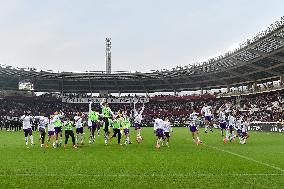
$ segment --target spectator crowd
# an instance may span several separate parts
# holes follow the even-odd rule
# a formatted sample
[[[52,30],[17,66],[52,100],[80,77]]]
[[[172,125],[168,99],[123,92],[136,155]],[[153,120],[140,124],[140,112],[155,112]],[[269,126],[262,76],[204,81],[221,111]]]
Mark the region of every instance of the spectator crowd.
[[[145,104],[145,109],[143,115],[144,119],[143,123],[147,125],[152,123],[154,118],[157,116],[162,117],[168,117],[171,122],[175,124],[183,124],[188,118],[194,108],[199,113],[205,102],[212,107],[212,112],[217,119],[218,111],[221,107],[226,107],[237,112],[239,114],[250,118],[251,121],[270,122],[284,121],[284,90],[276,92],[272,92],[235,97],[217,98],[211,95],[181,97],[175,96],[157,96],[150,99],[150,102]],[[39,113],[45,113],[46,117],[61,109],[66,115],[74,116],[76,112],[88,113],[88,104],[70,103],[64,103],[60,100],[62,99],[45,97],[19,97],[7,96],[0,99],[0,125],[1,129],[12,130],[18,130],[21,124],[18,118],[26,111],[30,111],[32,115],[39,115]],[[110,105],[111,109],[115,112],[119,110],[126,111],[131,115],[131,111],[134,105],[129,103],[125,104],[119,104],[111,103]],[[100,111],[99,103],[97,105],[95,110]],[[141,103],[135,106],[138,107],[143,105]]]

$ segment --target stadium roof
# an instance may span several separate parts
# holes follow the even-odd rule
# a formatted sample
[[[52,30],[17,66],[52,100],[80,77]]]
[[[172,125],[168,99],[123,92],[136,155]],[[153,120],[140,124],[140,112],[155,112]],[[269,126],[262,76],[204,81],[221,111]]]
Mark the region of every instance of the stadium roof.
[[[38,92],[98,92],[102,91],[117,92],[142,92],[175,91],[217,88],[256,82],[257,81],[273,80],[284,74],[284,18],[282,17],[281,21],[271,25],[267,30],[261,32],[255,37],[240,45],[238,49],[202,63],[173,68],[172,70],[164,70],[145,73],[135,72],[136,73],[120,72],[116,72],[111,74],[107,74],[101,71],[93,71],[77,73],[73,72],[67,72],[39,71],[33,68],[13,68],[10,66],[0,66],[0,88],[4,90],[10,89],[13,90],[18,90],[18,82],[24,80],[28,80],[34,83],[34,89]]]

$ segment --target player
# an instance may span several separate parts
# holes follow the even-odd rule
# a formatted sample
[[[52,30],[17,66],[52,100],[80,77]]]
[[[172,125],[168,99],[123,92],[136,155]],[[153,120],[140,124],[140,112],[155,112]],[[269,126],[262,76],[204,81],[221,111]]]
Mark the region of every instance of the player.
[[[99,126],[99,113],[95,111],[92,110],[92,101],[89,105],[88,122],[88,124],[90,132],[89,143],[94,143],[95,139],[95,132],[96,130]]]
[[[99,119],[98,121],[97,130],[97,136],[100,136],[100,130],[101,126],[103,123],[104,122]]]
[[[34,117],[30,115],[30,112],[25,112],[23,116],[20,117],[21,121],[22,119],[23,128],[25,139],[26,147],[29,148],[28,145],[28,134],[30,137],[30,141],[31,145],[34,145],[33,137],[32,132],[32,127],[31,122],[33,118]]]
[[[76,149],[77,147],[75,143],[75,138],[73,130],[74,125],[73,124],[72,122],[68,117],[67,120],[64,124],[65,134],[65,141],[64,146],[65,150],[67,148],[67,144],[69,137],[70,136],[71,136],[73,145],[73,149],[74,148]]]
[[[198,116],[197,112],[193,109],[193,112],[190,114],[189,119],[189,129],[192,135],[193,140],[196,144],[197,145],[202,144],[202,142],[199,137],[197,122],[198,120]]]
[[[35,116],[34,119],[37,119],[39,123],[40,141],[41,139],[41,148],[45,147],[44,146],[44,144],[46,133],[46,127],[48,123],[48,118],[43,115],[45,114],[40,115],[42,116]]]
[[[219,116],[218,114],[219,118],[219,125],[221,130],[221,134],[223,138],[224,136],[224,132],[226,131],[227,127],[226,116],[226,112],[225,114],[224,108],[221,107],[219,111]]]
[[[161,145],[160,143],[163,141],[164,132],[163,129],[163,120],[159,118],[155,118],[157,119],[154,119],[154,133],[155,133],[157,137],[156,148],[159,149]]]
[[[245,120],[242,126],[242,137],[240,138],[242,138],[240,142],[242,144],[246,144],[246,140],[249,138],[248,129],[249,123],[248,119],[245,119]]]
[[[241,116],[237,117],[235,124],[236,136],[234,137],[238,137],[241,142],[242,136],[242,128],[244,123],[243,122],[243,118],[244,117]]]
[[[122,123],[123,119],[121,113],[118,111],[116,115],[114,120],[113,121],[112,126],[113,124],[113,134],[111,138],[111,140],[114,136],[115,138],[117,134],[118,136],[118,144],[120,144],[121,140],[121,131]]]
[[[142,124],[141,124],[143,119],[142,115],[145,108],[144,103],[143,104],[143,105],[140,111],[137,111],[135,107],[136,103],[134,103],[134,110],[133,108],[134,114],[134,125],[136,132],[136,140],[139,144],[143,139],[141,135],[141,130]]]
[[[80,142],[82,146],[84,143],[83,123],[82,125],[83,118],[81,117],[83,117],[81,113],[79,112],[77,112],[75,117],[74,118],[74,122],[76,129],[76,142],[77,146],[79,142],[79,136],[80,138]]]
[[[54,125],[55,119],[53,119],[54,115],[50,115],[50,117],[48,125],[48,139],[46,145],[47,148],[51,139],[52,141],[53,147],[55,148],[57,147],[55,142],[54,139],[55,130]]]
[[[235,127],[236,119],[233,114],[235,114],[231,112],[228,117],[228,127],[226,133],[226,138],[224,139],[224,143],[227,143],[227,141],[231,141],[230,142],[235,139],[234,133]]]
[[[131,125],[130,119],[129,118],[126,112],[123,114],[123,120],[122,122],[123,130],[125,137],[124,145],[132,144],[130,140],[129,133],[129,129]]]
[[[166,140],[166,146],[169,147],[170,137],[170,131],[173,132],[171,125],[171,123],[170,123],[168,118],[166,118],[164,122],[163,120],[163,125],[164,135],[164,137],[165,135],[164,140]]]
[[[57,148],[59,146],[61,146],[62,142],[62,123],[61,119],[64,117],[64,113],[62,111],[60,112],[56,111],[54,114],[53,119],[55,120],[51,121],[54,123],[55,134],[56,144]],[[58,144],[58,140],[59,138],[59,142]]]
[[[209,127],[210,129],[210,131],[213,132],[212,127],[212,111],[211,113],[212,107],[207,105],[207,103],[204,103],[204,105],[202,109],[201,108],[201,113],[204,117],[205,123],[205,132],[206,134]]]
[[[109,107],[108,103],[107,103],[106,99],[103,99],[101,103],[100,104],[102,111],[101,118],[102,116],[103,122],[104,138],[105,145],[109,144],[108,143],[108,139],[110,132],[110,122],[114,116],[113,112],[112,111]]]

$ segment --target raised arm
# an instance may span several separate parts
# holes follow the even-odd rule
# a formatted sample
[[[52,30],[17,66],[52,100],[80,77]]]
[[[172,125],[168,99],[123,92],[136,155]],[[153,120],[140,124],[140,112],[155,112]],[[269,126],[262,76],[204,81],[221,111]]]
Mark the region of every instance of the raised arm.
[[[59,118],[63,118],[65,114],[64,113],[64,112],[60,110],[60,114],[58,114]]]
[[[141,116],[145,108],[144,104],[144,102],[141,110],[140,112]]]
[[[92,102],[90,102],[89,105],[89,114],[92,110]]]
[[[107,101],[106,100],[104,97],[100,103],[100,107],[103,108],[104,107],[103,103]]]
[[[115,115],[111,109],[109,107],[110,115],[113,117],[115,117]]]
[[[134,104],[133,110],[135,114],[136,111],[136,106],[135,108],[136,102],[132,103]]]

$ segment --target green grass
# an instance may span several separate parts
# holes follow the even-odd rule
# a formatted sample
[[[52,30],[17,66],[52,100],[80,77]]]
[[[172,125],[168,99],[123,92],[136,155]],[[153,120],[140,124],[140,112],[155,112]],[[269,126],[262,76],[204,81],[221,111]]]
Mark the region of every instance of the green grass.
[[[134,143],[127,146],[117,146],[115,138],[108,147],[104,145],[102,136],[98,137],[93,145],[86,144],[75,150],[71,148],[71,140],[66,151],[61,147],[56,149],[48,148],[44,150],[40,149],[39,144],[37,140],[36,145],[28,149],[25,146],[23,132],[12,132],[0,131],[0,188],[173,188],[271,188],[284,188],[284,134],[250,132],[251,137],[245,146],[234,142],[223,145],[219,130],[212,133],[204,134],[202,129],[200,134],[204,144],[197,146],[193,143],[187,128],[175,128],[172,134],[170,148],[164,147],[158,150],[154,148],[155,138],[152,127],[141,130],[145,140],[140,144]],[[135,131],[131,129],[131,137],[134,142]],[[39,132],[34,132],[35,139],[39,137]],[[87,141],[88,132],[84,139]]]

